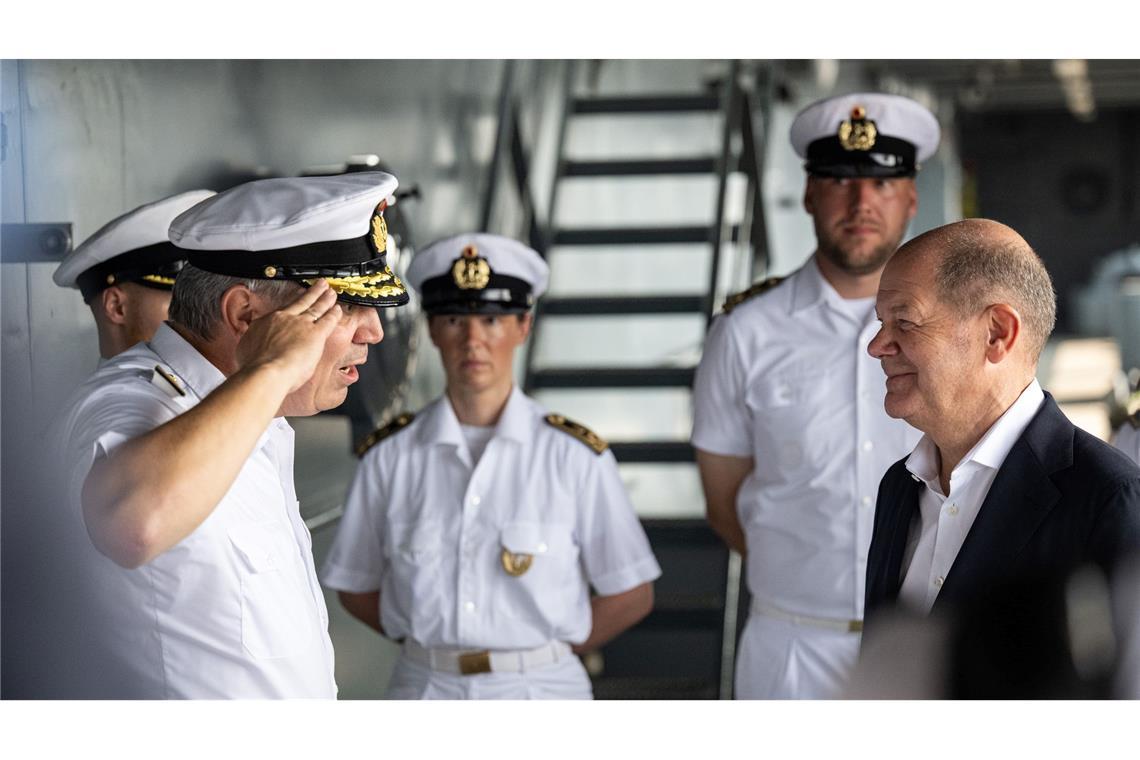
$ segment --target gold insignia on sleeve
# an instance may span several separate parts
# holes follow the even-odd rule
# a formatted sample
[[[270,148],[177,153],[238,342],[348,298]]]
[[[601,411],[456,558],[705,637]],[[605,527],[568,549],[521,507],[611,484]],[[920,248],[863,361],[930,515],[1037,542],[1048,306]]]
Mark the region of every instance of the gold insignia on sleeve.
[[[589,429],[579,423],[570,420],[559,414],[548,414],[544,419],[550,425],[572,436],[593,450],[596,454],[600,455],[608,448],[608,444],[605,440]]]
[[[523,553],[513,553],[504,547],[501,552],[500,558],[503,569],[513,577],[518,577],[524,574],[530,568],[535,555]]]
[[[722,307],[722,312],[727,314],[742,303],[773,288],[785,278],[781,277],[771,277],[754,284],[745,290],[731,295],[727,297]]]
[[[489,264],[486,259],[478,255],[478,249],[473,245],[469,245],[464,248],[460,257],[455,260],[452,269],[452,277],[457,287],[463,290],[482,290],[488,286],[491,272]]]
[[[403,413],[366,436],[355,448],[355,455],[360,459],[371,448],[384,439],[408,426],[414,420],[415,415],[411,413]]]
[[[857,105],[851,109],[850,119],[840,123],[837,134],[841,147],[848,151],[868,151],[874,146],[877,138],[877,127],[875,122],[866,118],[866,111],[863,106]]]

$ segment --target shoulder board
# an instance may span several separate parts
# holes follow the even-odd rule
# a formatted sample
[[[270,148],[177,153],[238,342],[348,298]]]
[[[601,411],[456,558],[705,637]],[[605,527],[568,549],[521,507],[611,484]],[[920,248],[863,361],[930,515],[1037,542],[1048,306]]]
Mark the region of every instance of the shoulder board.
[[[358,458],[362,457],[372,447],[384,439],[408,426],[414,419],[415,415],[411,413],[403,413],[366,436],[355,448],[355,453]]]
[[[727,297],[722,307],[722,312],[727,313],[731,312],[733,308],[746,301],[771,289],[780,283],[785,277],[771,277],[754,284],[746,290],[733,294]]]
[[[608,443],[594,432],[579,423],[570,420],[559,414],[547,414],[544,419],[549,425],[570,435],[593,450],[598,455],[602,454],[608,447]]]
[[[159,388],[172,398],[186,397],[187,393],[181,381],[172,371],[160,365],[156,365],[151,376],[151,384]]]

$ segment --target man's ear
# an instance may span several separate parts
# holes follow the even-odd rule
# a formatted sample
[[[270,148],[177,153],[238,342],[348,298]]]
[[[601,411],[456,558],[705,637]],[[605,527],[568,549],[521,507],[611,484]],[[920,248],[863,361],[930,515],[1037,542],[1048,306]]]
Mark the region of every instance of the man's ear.
[[[986,352],[986,359],[991,363],[996,364],[1008,358],[1020,341],[1022,329],[1022,320],[1018,311],[1008,304],[999,303],[987,307],[985,314],[987,333]]]
[[[101,309],[103,314],[109,323],[121,325],[125,324],[127,320],[127,304],[129,297],[126,291],[117,285],[111,285],[103,290],[99,295]]]
[[[244,284],[237,284],[226,290],[220,300],[221,320],[228,331],[240,338],[249,328],[250,324],[261,315],[255,294]]]
[[[803,198],[803,207],[809,215],[814,215],[814,194],[813,190],[815,181],[813,176],[809,175],[807,178]]]

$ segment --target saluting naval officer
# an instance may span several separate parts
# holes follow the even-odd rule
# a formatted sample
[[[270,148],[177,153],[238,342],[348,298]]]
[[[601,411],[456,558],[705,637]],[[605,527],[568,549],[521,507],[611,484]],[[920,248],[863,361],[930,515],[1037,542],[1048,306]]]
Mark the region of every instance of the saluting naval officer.
[[[169,242],[168,229],[173,219],[199,202],[213,195],[213,191],[195,189],[140,206],[110,221],[67,255],[53,274],[54,283],[62,287],[77,288],[91,310],[96,325],[101,359],[109,359],[139,342],[149,340],[167,316],[174,280],[184,263],[186,253]]]
[[[818,246],[808,262],[785,279],[772,278],[730,299],[710,329],[695,380],[693,442],[705,494],[708,521],[728,545],[744,556],[752,607],[740,645],[735,682],[737,698],[827,698],[837,696],[858,655],[863,612],[865,567],[879,481],[889,465],[912,449],[920,434],[883,411],[885,389],[881,370],[865,351],[877,330],[873,301],[882,269],[900,243],[918,207],[914,175],[936,149],[941,131],[932,113],[907,97],[857,92],[826,99],[802,109],[791,126],[791,142],[808,172],[803,204],[812,219]]]
[[[348,612],[403,646],[387,694],[398,699],[592,698],[591,684],[577,654],[595,649],[641,619],[653,606],[652,582],[661,572],[619,478],[616,461],[603,440],[581,425],[548,412],[513,385],[513,356],[531,332],[531,305],[545,291],[550,270],[536,251],[511,239],[491,234],[465,234],[442,240],[422,250],[409,266],[408,281],[421,297],[432,341],[440,352],[446,379],[446,392],[417,415],[404,414],[371,436],[347,498],[346,512],[322,575],[326,585],[338,590]]]
[[[63,447],[70,509],[90,537],[85,574],[103,612],[91,635],[101,637],[106,674],[95,696],[158,698],[335,698],[336,692],[326,610],[313,563],[310,536],[300,516],[293,480],[293,432],[283,415],[310,415],[342,404],[369,347],[383,338],[377,306],[404,304],[409,296],[386,264],[384,210],[398,184],[393,176],[378,172],[329,177],[267,179],[244,184],[199,203],[174,220],[168,234],[189,260],[175,282],[169,320],[151,338],[103,364],[66,406],[58,439]]]

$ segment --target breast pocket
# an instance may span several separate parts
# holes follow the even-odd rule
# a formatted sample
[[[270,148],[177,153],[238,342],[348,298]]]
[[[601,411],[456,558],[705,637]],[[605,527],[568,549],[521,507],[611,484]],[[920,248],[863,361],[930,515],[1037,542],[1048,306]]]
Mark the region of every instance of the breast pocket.
[[[565,620],[580,592],[583,582],[579,562],[579,551],[570,526],[556,523],[513,522],[502,525],[499,535],[497,582],[498,594],[503,612],[513,617],[527,619],[536,624],[544,621],[552,624]]]
[[[237,571],[240,577],[241,593],[241,639],[244,649],[256,658],[282,658],[296,656],[306,651],[315,641],[315,625],[312,595],[298,553],[298,548],[288,527],[277,523],[261,523],[241,526],[230,530],[228,535],[237,557]]]
[[[829,378],[819,374],[795,374],[766,377],[753,383],[746,394],[746,402],[753,419],[753,442],[758,476],[766,480],[778,480],[795,473],[802,473],[822,466],[832,454],[828,449],[827,436],[818,434],[834,427],[837,415],[851,413],[840,408],[843,399],[829,391]],[[820,367],[820,373],[826,372],[826,368]]]
[[[442,569],[444,534],[442,521],[421,521],[417,522],[391,523],[385,542],[390,575],[385,586],[385,593],[389,593],[395,598],[400,615],[411,623],[413,636],[422,635],[427,628],[437,625],[444,613],[444,589]]]

